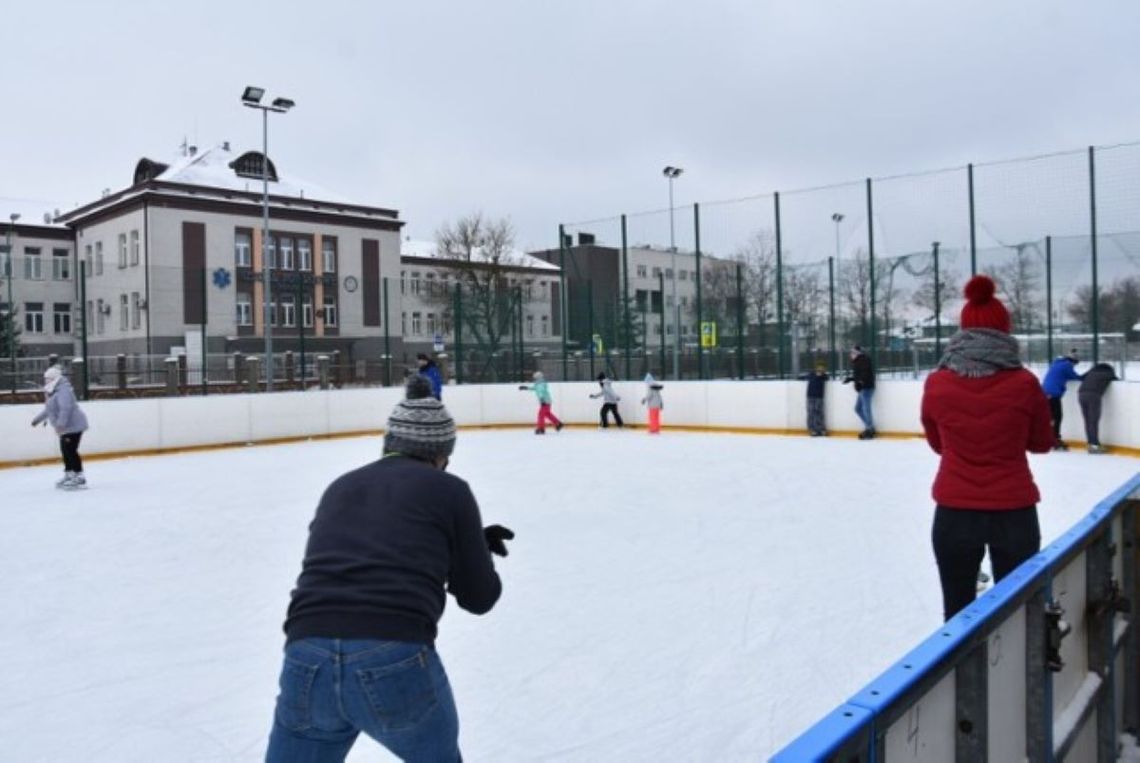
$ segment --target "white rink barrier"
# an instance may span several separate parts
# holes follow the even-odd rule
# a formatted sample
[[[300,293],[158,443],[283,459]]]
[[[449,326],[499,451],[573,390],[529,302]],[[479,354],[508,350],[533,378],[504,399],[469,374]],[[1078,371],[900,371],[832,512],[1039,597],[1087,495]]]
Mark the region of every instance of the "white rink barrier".
[[[379,431],[403,391],[400,387],[93,401],[81,403],[90,421],[90,430],[84,436],[82,450],[85,456],[150,452]],[[801,381],[665,381],[663,426],[770,432],[803,432],[806,428],[805,383]],[[442,399],[460,426],[534,426],[537,401],[532,392],[519,390],[517,384],[445,386]],[[58,457],[58,442],[49,429],[31,429],[29,423],[41,407],[33,405],[0,405],[0,466],[45,461]],[[874,399],[875,428],[883,434],[920,435],[921,381],[879,381]],[[1100,439],[1107,445],[1140,452],[1140,383],[1113,383],[1105,397]],[[600,401],[588,397],[599,388],[593,382],[551,383],[554,413],[569,424],[597,424]],[[826,423],[832,432],[854,432],[862,428],[854,412],[855,395],[852,386],[830,381],[825,397]],[[647,411],[639,402],[647,390],[642,382],[619,382],[614,385],[622,400],[618,407],[627,424],[644,425]],[[1085,438],[1075,388],[1064,397],[1064,439],[1081,444]]]

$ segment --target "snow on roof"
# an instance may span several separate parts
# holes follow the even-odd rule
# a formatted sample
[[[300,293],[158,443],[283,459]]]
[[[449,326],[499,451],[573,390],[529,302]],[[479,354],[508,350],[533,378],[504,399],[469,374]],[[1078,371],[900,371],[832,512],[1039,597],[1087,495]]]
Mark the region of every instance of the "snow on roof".
[[[177,183],[248,192],[262,192],[262,179],[239,176],[229,165],[242,154],[234,153],[226,143],[178,157],[154,179],[164,182]],[[275,182],[271,177],[268,184],[270,195],[290,197],[344,204],[354,203],[344,197],[300,178],[277,172],[278,178]]]
[[[53,221],[61,205],[46,201],[32,199],[0,197],[0,229],[5,228],[10,221],[12,214],[19,214],[16,225],[27,226],[52,227],[65,228]]]
[[[517,249],[513,249],[500,261],[503,265],[558,272],[558,266],[535,257]],[[434,241],[417,240],[408,238],[401,241],[401,254],[407,256],[444,260],[454,259],[441,256]],[[488,258],[480,246],[472,252],[472,262],[488,262]]]

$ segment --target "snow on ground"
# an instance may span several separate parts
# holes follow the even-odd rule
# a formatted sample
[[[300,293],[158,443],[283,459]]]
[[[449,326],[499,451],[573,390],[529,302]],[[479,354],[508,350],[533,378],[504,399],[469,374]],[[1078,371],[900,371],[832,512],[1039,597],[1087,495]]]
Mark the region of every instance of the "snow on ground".
[[[655,439],[642,433],[575,429],[539,439],[525,430],[462,432],[451,470],[470,481],[486,520],[515,528],[510,557],[497,561],[506,589],[497,608],[480,618],[448,605],[438,645],[458,698],[465,758],[472,761],[754,761],[778,749],[929,634],[940,622],[940,594],[928,536],[932,512],[928,493],[937,460],[919,440],[856,440],[670,433]],[[0,729],[5,761],[255,761],[261,759],[271,719],[282,641],[280,628],[316,501],[329,480],[377,456],[379,438],[358,438],[90,463],[91,491],[64,494],[50,487],[59,470],[47,467],[0,471],[0,599],[5,615],[0,651],[5,657]],[[1072,452],[1032,458],[1042,493],[1043,536],[1051,540],[1137,470],[1136,460]],[[370,740],[361,739],[350,761],[389,759]]]

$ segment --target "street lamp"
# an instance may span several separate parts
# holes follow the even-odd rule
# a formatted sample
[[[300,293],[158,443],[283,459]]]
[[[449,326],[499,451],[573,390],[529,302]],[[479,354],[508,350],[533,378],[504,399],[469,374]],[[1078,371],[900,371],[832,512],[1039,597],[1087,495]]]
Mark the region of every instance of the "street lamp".
[[[835,257],[829,265],[829,330],[830,356],[831,369],[833,374],[837,372],[838,368],[835,322],[835,264],[839,262],[840,250],[840,224],[846,216],[837,212],[831,215],[831,219],[835,224]]]
[[[5,334],[9,350],[10,370],[12,378],[12,391],[14,395],[17,391],[14,313],[12,286],[14,278],[14,259],[12,249],[12,239],[15,224],[20,217],[20,213],[10,213],[9,218],[10,224],[6,236],[6,250],[5,273],[7,284],[7,309],[5,317]]]
[[[244,106],[260,110],[263,115],[263,143],[262,166],[263,192],[263,225],[261,246],[262,254],[263,310],[263,325],[265,344],[267,391],[272,391],[274,378],[271,319],[271,291],[270,268],[268,257],[269,227],[268,172],[268,146],[267,133],[269,112],[285,113],[296,104],[292,99],[277,97],[268,106],[260,103],[265,94],[264,88],[253,86],[246,86],[240,99]]]
[[[674,228],[674,218],[673,181],[683,173],[683,169],[679,167],[667,166],[663,169],[663,175],[668,179],[669,195],[670,248],[672,255],[672,297],[674,304],[674,334],[673,375],[675,379],[680,379],[679,367],[680,345],[680,313],[676,287],[677,281],[676,252]]]
[[[831,219],[835,224],[835,236],[836,244],[835,251],[836,260],[838,261],[840,253],[840,224],[846,217],[841,213],[836,212],[831,215]]]

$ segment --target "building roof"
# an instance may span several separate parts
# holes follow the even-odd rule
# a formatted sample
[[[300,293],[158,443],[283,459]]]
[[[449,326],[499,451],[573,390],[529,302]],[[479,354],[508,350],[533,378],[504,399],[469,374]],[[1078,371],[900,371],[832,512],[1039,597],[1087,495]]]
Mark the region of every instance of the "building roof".
[[[144,157],[136,163],[132,185],[116,192],[104,191],[102,199],[61,214],[58,219],[61,223],[72,223],[125,202],[129,203],[148,193],[199,198],[216,198],[261,203],[264,183],[261,177],[262,153],[254,151],[236,153],[227,142],[202,150],[188,146],[168,163]],[[402,225],[395,210],[358,204],[348,200],[343,196],[295,176],[278,172],[271,158],[266,161],[269,177],[268,187],[269,207],[279,209],[316,210],[322,213],[381,219],[396,225]]]
[[[554,273],[559,271],[559,267],[517,249],[513,249],[499,261],[501,265],[547,271]],[[401,241],[401,255],[443,261],[452,261],[455,259],[440,255],[436,243],[432,241],[418,240],[408,238]],[[481,247],[476,247],[472,254],[472,262],[481,263],[489,263],[489,258]]]

